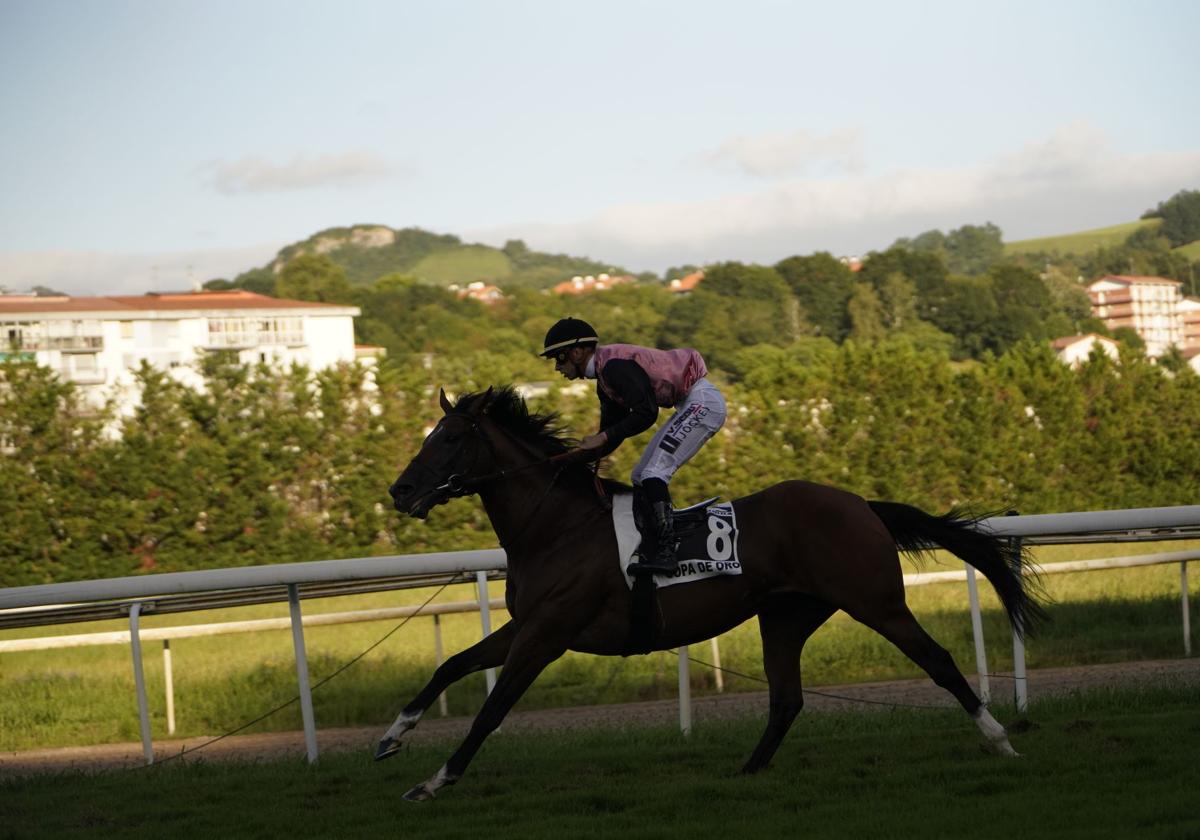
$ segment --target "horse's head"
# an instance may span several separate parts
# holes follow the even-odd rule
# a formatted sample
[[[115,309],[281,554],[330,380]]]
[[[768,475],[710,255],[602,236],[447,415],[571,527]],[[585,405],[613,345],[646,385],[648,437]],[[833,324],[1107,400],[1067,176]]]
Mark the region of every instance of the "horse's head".
[[[389,492],[398,511],[423,520],[431,509],[466,493],[463,481],[487,470],[491,463],[491,454],[478,426],[493,392],[489,390],[479,398],[473,399],[464,409],[455,409],[441,389],[439,397],[444,416],[426,438],[420,450],[391,486]]]

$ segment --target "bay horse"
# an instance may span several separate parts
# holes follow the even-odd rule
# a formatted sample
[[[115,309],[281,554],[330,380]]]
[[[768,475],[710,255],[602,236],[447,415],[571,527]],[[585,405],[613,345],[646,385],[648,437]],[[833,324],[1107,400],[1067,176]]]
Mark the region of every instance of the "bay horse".
[[[443,391],[438,395],[444,414],[389,490],[396,510],[421,519],[451,498],[477,493],[507,555],[506,607],[512,619],[485,639],[445,661],[382,737],[374,758],[381,760],[399,752],[401,739],[443,690],[468,674],[499,665],[504,667],[463,742],[435,775],[406,792],[405,800],[426,800],[460,779],[478,749],[545,667],[569,651],[614,656],[646,651],[631,635],[631,592],[620,566],[612,516],[597,490],[596,479],[557,424],[557,416],[530,413],[522,397],[511,387],[464,395],[453,405]],[[906,605],[899,552],[924,553],[940,545],[982,572],[994,587],[1017,633],[1022,634],[1044,615],[1026,580],[1027,556],[1008,541],[976,527],[979,520],[954,512],[935,517],[909,505],[865,499],[833,487],[792,479],[734,501],[743,573],[658,589],[653,649],[666,650],[704,641],[758,616],[769,695],[769,716],[764,733],[741,771],[752,774],[766,767],[803,705],[799,657],[807,638],[839,609],[884,636],[956,698],[997,753],[1014,756],[1005,728],[992,717],[947,652],[924,631]],[[608,480],[610,492],[631,489]]]

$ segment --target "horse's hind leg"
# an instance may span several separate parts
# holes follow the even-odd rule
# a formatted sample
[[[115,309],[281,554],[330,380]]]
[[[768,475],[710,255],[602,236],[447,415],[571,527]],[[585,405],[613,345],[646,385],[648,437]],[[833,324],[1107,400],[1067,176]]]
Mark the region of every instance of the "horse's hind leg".
[[[916,664],[926,671],[936,684],[950,692],[975,721],[981,732],[995,750],[1002,755],[1018,756],[1009,743],[1004,727],[995,720],[971,687],[949,653],[936,642],[920,625],[904,603],[890,609],[883,617],[861,615],[850,610],[852,616],[881,634],[895,645]]]
[[[803,705],[800,660],[803,646],[810,635],[831,616],[835,608],[809,597],[796,595],[772,598],[758,616],[762,641],[764,668],[768,679],[770,694],[768,723],[759,743],[742,769],[742,773],[754,773],[764,768],[773,756]]]
[[[387,758],[399,751],[401,735],[414,728],[425,711],[448,686],[468,675],[490,667],[498,667],[503,664],[509,652],[515,632],[511,621],[478,643],[451,657],[437,668],[432,678],[411,702],[407,704],[379,742],[375,756],[376,761]]]

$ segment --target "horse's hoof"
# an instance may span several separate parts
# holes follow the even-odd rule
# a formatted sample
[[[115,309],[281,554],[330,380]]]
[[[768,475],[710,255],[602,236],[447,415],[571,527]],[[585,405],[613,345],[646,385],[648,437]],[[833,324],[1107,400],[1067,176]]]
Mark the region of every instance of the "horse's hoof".
[[[422,783],[415,786],[403,795],[403,800],[414,802],[432,800],[436,795]]]
[[[1011,745],[1005,737],[997,740],[989,740],[983,750],[1003,757],[1014,758],[1023,757]]]
[[[379,743],[374,758],[375,761],[381,761],[394,755],[401,750],[401,744],[399,739],[384,738]]]

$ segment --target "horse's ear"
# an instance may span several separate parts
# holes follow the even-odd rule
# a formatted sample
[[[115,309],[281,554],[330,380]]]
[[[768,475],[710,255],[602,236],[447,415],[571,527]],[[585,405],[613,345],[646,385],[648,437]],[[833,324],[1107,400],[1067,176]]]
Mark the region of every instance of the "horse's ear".
[[[473,400],[468,412],[475,417],[481,415],[491,401],[493,394],[493,389],[490,385],[486,392],[477,400]]]
[[[444,388],[439,388],[439,402],[444,413],[450,413],[453,407],[447,397]]]

